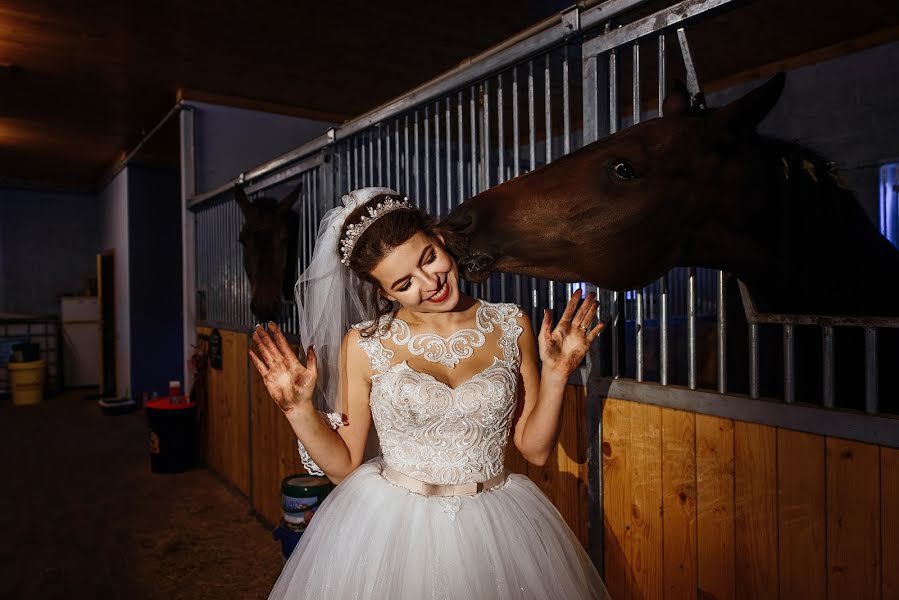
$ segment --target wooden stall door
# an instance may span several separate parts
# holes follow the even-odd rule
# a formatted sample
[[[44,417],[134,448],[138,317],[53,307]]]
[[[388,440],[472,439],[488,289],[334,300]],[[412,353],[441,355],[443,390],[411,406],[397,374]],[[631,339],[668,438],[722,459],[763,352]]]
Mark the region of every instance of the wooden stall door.
[[[899,450],[895,449],[608,398],[603,405],[603,492],[605,531],[604,562],[606,584],[615,600],[632,598],[797,599],[899,599]]]

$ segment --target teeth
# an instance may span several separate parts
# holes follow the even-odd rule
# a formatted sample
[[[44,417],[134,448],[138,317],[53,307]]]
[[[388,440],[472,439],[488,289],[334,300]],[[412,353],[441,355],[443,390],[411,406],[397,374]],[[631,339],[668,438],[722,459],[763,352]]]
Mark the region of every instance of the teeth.
[[[445,281],[443,285],[441,286],[440,290],[429,298],[429,301],[434,301],[434,298],[438,298],[442,296],[448,291],[447,287],[448,285],[448,281]]]

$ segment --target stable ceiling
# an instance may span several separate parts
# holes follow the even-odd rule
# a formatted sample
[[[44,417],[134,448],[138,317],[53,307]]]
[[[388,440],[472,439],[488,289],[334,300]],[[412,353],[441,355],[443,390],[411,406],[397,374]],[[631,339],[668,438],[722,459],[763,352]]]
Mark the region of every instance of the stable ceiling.
[[[566,7],[571,1],[507,0],[438,2],[338,2],[312,3],[295,1],[244,3],[202,0],[141,2],[135,0],[64,2],[44,0],[10,0],[0,4],[0,180],[90,189],[174,106],[180,88],[190,97],[339,122],[376,107]],[[747,3],[728,17],[729,27],[701,29],[690,39],[706,82],[750,75],[791,57],[821,50],[832,55],[899,38],[899,11],[886,9],[892,3],[868,1],[761,0]],[[674,3],[668,0],[650,2],[643,12]]]

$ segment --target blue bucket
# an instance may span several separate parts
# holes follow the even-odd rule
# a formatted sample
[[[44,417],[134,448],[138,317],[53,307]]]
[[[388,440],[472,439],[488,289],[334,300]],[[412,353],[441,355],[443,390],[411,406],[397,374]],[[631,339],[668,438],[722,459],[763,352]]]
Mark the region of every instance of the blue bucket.
[[[282,555],[285,561],[289,558],[298,543],[303,535],[303,531],[293,531],[283,526],[283,521],[273,532],[273,538],[281,542],[282,550]]]

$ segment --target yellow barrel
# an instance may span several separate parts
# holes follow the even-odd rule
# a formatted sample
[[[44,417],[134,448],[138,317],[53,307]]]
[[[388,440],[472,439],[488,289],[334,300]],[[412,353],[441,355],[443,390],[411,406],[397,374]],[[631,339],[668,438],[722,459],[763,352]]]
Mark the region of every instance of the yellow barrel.
[[[20,405],[36,404],[42,401],[44,388],[44,375],[46,362],[43,358],[37,361],[25,362],[9,362],[8,366],[11,383],[13,404]]]

